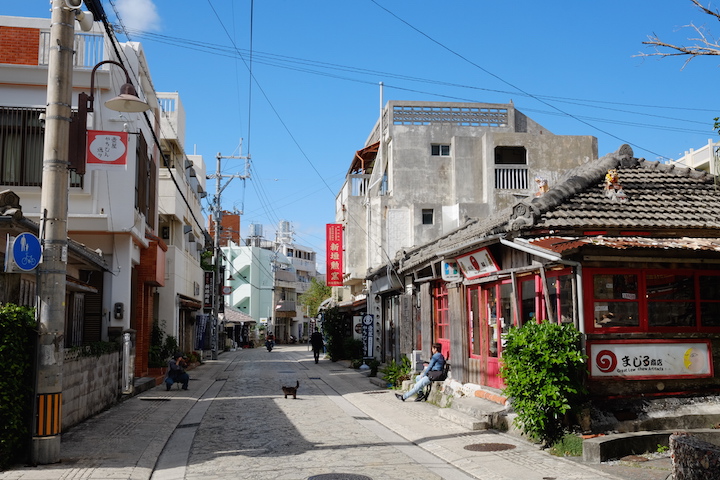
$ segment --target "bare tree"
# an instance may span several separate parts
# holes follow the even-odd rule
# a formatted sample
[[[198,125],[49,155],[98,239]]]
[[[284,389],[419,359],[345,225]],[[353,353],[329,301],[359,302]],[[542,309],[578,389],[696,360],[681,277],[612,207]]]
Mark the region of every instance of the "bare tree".
[[[717,41],[704,26],[699,26],[691,23],[682,27],[693,29],[697,36],[688,38],[688,41],[695,43],[687,46],[669,43],[662,41],[656,34],[648,35],[648,41],[641,42],[646,45],[650,45],[655,47],[655,53],[641,53],[637,56],[645,57],[656,56],[662,57],[683,56],[687,56],[684,66],[691,60],[699,56],[712,55],[720,55],[720,45]],[[689,0],[693,3],[703,12],[720,21],[720,12],[717,10],[712,10],[700,3],[700,0]]]

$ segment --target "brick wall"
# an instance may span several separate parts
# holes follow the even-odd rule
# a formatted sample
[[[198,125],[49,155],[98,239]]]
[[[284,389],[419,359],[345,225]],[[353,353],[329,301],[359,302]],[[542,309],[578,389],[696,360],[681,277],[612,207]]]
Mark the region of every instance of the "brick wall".
[[[40,33],[38,29],[3,26],[0,26],[0,63],[7,64],[32,65],[36,66],[39,64],[38,57],[39,53]]]

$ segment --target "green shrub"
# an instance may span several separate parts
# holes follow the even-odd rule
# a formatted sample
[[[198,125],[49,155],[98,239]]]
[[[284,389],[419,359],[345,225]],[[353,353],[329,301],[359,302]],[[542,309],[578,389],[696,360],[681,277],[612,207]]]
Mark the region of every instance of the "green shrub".
[[[372,377],[376,377],[379,369],[380,363],[379,361],[373,358],[372,359],[366,360],[366,364],[370,367],[370,371],[369,376]]]
[[[550,447],[550,453],[553,455],[562,457],[577,456],[582,456],[582,449],[583,439],[579,435],[567,433]]]
[[[37,340],[36,322],[33,309],[9,304],[0,306],[0,363],[4,372],[0,376],[0,470],[4,469],[18,459],[26,456],[31,432],[29,427],[32,416],[32,397],[34,384],[33,364]]]
[[[503,361],[500,371],[506,386],[504,393],[511,398],[511,403],[517,414],[516,423],[527,436],[548,446],[553,444],[563,436],[566,416],[580,406],[585,391],[582,381],[585,368],[585,359],[580,350],[580,333],[570,324],[559,325],[548,322],[537,323],[528,321],[523,327],[510,329],[503,352]]]
[[[361,340],[353,338],[345,338],[343,344],[343,358],[352,359],[358,358],[362,358],[363,350],[363,343]]]
[[[365,362],[361,359],[352,359],[350,363],[351,368],[355,369],[359,369],[364,363]]]
[[[323,324],[323,332],[326,343],[327,354],[333,362],[344,359],[358,357],[347,356],[345,349],[345,343],[348,338],[352,339],[349,317],[340,312],[339,307],[332,307],[324,312],[322,326]]]
[[[396,388],[402,386],[403,381],[411,378],[411,363],[408,357],[403,356],[400,364],[393,359],[380,371],[383,373],[383,379]]]
[[[172,355],[178,351],[178,346],[176,338],[173,336],[166,336],[166,335],[158,321],[154,321],[152,329],[150,339],[148,366],[152,368],[157,368],[166,367],[169,359]]]

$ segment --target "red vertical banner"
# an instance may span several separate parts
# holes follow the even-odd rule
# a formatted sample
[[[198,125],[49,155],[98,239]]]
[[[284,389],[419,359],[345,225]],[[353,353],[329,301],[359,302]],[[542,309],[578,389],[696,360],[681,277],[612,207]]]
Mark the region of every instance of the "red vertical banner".
[[[326,264],[327,286],[343,286],[343,229],[342,224],[326,224]]]

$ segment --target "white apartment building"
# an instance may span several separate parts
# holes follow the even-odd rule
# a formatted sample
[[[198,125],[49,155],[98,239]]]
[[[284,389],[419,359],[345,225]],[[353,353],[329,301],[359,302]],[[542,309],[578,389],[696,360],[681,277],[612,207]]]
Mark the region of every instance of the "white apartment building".
[[[675,160],[670,160],[670,164],[676,165],[679,167],[688,167],[706,171],[716,176],[719,170],[720,154],[720,142],[712,139],[708,139],[707,144],[697,149],[690,149],[684,152],[683,156]]]
[[[250,225],[250,235],[242,246],[231,243],[222,249],[226,264],[225,271],[230,279],[225,278],[225,284],[231,286],[231,294],[225,298],[228,305],[251,316],[260,325],[267,326],[267,331],[273,332],[279,342],[288,342],[291,336],[301,339],[308,336],[308,319],[306,313],[298,308],[298,296],[307,291],[311,279],[316,276],[315,252],[311,249],[293,242],[293,233],[289,221],[280,221],[275,242],[264,239],[261,225]]]
[[[83,334],[76,339],[76,343],[112,339],[131,328],[136,334],[135,377],[147,376],[150,334],[154,320],[162,317],[174,335],[182,325],[183,300],[193,304],[197,298],[195,284],[203,281],[201,276],[194,278],[198,264],[198,251],[189,236],[204,241],[199,213],[199,199],[204,187],[191,176],[205,178],[202,159],[194,159],[191,170],[186,169],[180,153],[184,131],[184,117],[179,100],[166,93],[161,101],[176,100],[176,110],[162,112],[160,105],[161,96],[153,90],[148,62],[139,43],[121,43],[98,21],[89,32],[80,31],[76,25],[72,71],[72,110],[68,204],[68,236],[101,255],[109,269],[100,279],[93,277],[93,287],[100,293],[85,305],[74,303],[68,314]],[[0,165],[0,188],[13,190],[20,198],[24,215],[42,226],[41,197],[44,140],[42,120],[47,99],[50,18],[0,17]],[[121,113],[107,108],[104,102],[118,95],[121,85],[126,83],[126,72],[140,99],[151,106],[144,113]],[[162,224],[170,235],[163,240],[158,216],[161,167],[166,178],[172,170],[190,204],[180,205],[180,192],[163,184],[162,202],[164,210]],[[163,164],[161,152],[170,153],[170,171]],[[154,140],[166,134],[168,138],[164,143]],[[84,106],[93,107],[84,119]],[[167,299],[161,292],[162,286],[169,290]],[[84,94],[94,97],[89,103]]]

